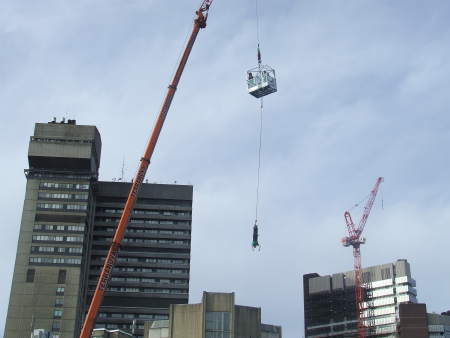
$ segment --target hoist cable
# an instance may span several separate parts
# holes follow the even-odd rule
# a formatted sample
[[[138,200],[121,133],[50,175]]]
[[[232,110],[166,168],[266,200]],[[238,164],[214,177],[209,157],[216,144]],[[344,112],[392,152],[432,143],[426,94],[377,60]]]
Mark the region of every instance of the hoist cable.
[[[255,4],[256,20],[256,34],[258,46],[259,48],[260,42],[260,37],[259,28],[260,24],[259,15],[259,11],[258,0],[255,0]]]
[[[259,137],[258,158],[257,180],[256,196],[255,217],[255,224],[257,223],[258,217],[259,200],[260,188],[260,182],[261,166],[262,144],[263,122],[263,98],[261,98],[260,101],[260,120]]]

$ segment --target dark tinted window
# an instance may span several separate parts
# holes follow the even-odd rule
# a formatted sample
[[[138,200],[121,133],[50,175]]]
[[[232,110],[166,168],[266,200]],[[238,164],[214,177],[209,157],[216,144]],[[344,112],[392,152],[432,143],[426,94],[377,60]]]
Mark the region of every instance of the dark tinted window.
[[[34,281],[35,273],[35,269],[28,269],[26,275],[26,282],[29,283],[33,283]]]
[[[66,270],[59,270],[58,279],[58,284],[62,284],[66,283]]]

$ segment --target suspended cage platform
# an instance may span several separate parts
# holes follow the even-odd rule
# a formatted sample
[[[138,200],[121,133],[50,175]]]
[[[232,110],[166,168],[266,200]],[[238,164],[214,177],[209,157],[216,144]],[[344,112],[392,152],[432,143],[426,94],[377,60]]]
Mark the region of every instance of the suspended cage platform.
[[[255,97],[259,98],[273,93],[277,91],[277,86],[276,81],[275,70],[265,64],[247,71],[247,77],[248,93]]]

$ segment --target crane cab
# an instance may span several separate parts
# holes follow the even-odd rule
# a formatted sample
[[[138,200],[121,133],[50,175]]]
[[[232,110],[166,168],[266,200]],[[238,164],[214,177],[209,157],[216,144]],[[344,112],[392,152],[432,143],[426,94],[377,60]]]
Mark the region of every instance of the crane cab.
[[[254,68],[247,71],[247,82],[248,90],[249,94],[257,98],[260,98],[275,92],[277,91],[277,86],[276,81],[275,70],[265,64],[264,66]]]

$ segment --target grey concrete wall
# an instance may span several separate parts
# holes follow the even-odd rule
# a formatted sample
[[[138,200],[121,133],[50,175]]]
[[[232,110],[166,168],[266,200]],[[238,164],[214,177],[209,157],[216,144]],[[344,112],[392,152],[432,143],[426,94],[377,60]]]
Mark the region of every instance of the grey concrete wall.
[[[344,274],[340,273],[338,274],[333,274],[332,277],[332,289],[335,290],[340,290],[345,288],[344,278]]]
[[[191,304],[189,305],[172,305],[170,308],[170,325],[170,338],[204,338],[204,315],[203,304]]]
[[[28,155],[30,167],[37,168],[61,168],[65,165],[68,167],[74,167],[91,171],[95,173],[100,165],[101,147],[101,140],[99,132],[95,126],[87,126],[66,124],[40,123],[35,124],[35,132],[30,141]],[[66,162],[62,161],[66,158]]]
[[[310,294],[319,293],[327,293],[331,292],[331,279],[329,275],[325,276],[309,279],[309,288]]]
[[[261,337],[261,310],[260,308],[241,306],[235,305],[234,318],[235,318],[234,325],[234,337],[236,338]]]
[[[396,264],[395,262],[396,272],[396,277],[405,276],[410,276],[411,274],[410,270],[410,266],[408,262],[406,260],[402,259],[403,260],[397,260]]]
[[[214,312],[216,311],[221,312],[232,312],[235,302],[235,297],[234,293],[215,293],[203,292],[203,303],[205,306],[205,311],[209,311]]]

